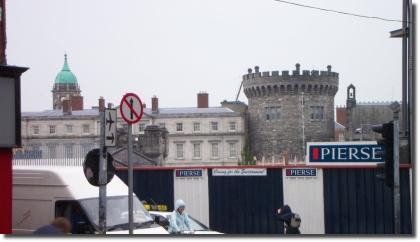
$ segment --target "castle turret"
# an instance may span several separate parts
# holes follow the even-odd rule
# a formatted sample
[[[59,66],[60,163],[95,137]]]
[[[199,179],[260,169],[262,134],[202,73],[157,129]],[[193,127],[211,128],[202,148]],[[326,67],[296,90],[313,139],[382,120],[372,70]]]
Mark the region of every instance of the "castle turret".
[[[75,105],[74,110],[78,110],[83,109],[83,97],[80,96],[81,91],[79,85],[78,85],[76,76],[72,73],[69,67],[67,59],[67,54],[65,54],[64,59],[64,63],[61,71],[57,74],[53,88],[52,92],[53,94],[53,108],[54,110],[58,109],[62,109],[63,104],[62,103],[63,99],[67,98],[71,100],[72,98]]]
[[[317,141],[330,141],[334,139],[334,97],[338,89],[338,73],[332,71],[332,67],[328,66],[326,71],[310,70],[300,70],[300,64],[296,64],[296,69],[291,74],[287,71],[260,72],[256,67],[254,74],[249,68],[247,74],[243,75],[244,92],[248,99],[248,109],[250,128],[251,147],[253,154],[259,159],[265,158],[279,160],[284,156],[295,157],[300,160],[304,158],[306,142]]]

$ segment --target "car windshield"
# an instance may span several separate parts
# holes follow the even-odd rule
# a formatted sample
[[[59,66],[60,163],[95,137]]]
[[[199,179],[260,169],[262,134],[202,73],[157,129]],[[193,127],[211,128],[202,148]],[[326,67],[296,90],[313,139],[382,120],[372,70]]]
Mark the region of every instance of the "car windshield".
[[[106,213],[107,221],[107,228],[114,227],[120,225],[127,225],[129,220],[128,211],[128,196],[115,196],[111,197],[107,197],[107,215]],[[152,220],[151,216],[140,201],[134,195],[133,200],[133,224],[140,225],[151,222]],[[99,205],[99,201],[98,198],[82,199],[80,203],[85,211],[90,220],[95,226],[99,226],[99,213],[98,209]]]
[[[209,230],[208,227],[207,227],[195,219],[190,216],[188,216],[190,220],[190,226],[192,230],[196,231],[200,231]]]

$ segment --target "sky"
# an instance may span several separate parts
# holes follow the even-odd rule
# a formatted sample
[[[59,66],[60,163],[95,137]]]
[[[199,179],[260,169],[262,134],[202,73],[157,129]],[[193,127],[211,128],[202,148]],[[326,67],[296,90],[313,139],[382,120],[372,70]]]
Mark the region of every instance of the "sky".
[[[392,101],[401,99],[401,39],[389,38],[389,31],[401,28],[401,23],[355,17],[300,7],[277,2],[273,0],[123,0],[119,1],[103,0],[6,0],[7,46],[6,52],[8,64],[29,67],[22,77],[22,111],[38,111],[52,109],[52,89],[55,77],[62,67],[66,51],[70,68],[76,76],[84,97],[86,108],[97,105],[99,96],[103,96],[107,101],[118,105],[124,93],[131,92],[138,94],[147,106],[151,107],[151,96],[156,95],[159,99],[159,107],[196,107],[196,94],[201,91],[209,92],[209,106],[219,106],[223,100],[235,100],[242,78],[249,68],[258,65],[261,71],[294,70],[296,62],[301,64],[301,70],[326,70],[327,65],[332,65],[332,70],[339,73],[339,90],[335,97],[335,105],[345,105],[347,85],[355,84],[357,101]],[[391,0],[357,0],[347,1],[325,0],[289,0],[293,2],[358,14],[401,20],[401,1]],[[248,102],[242,90],[238,100]]]

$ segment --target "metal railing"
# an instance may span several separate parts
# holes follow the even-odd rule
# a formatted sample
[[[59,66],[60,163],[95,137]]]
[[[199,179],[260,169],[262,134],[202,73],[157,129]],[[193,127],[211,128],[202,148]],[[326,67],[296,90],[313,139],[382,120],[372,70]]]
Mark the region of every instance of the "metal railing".
[[[96,148],[96,145],[88,144],[54,144],[56,145],[30,146],[23,146],[23,148],[13,150],[13,165],[16,166],[82,166],[86,155],[91,149]]]

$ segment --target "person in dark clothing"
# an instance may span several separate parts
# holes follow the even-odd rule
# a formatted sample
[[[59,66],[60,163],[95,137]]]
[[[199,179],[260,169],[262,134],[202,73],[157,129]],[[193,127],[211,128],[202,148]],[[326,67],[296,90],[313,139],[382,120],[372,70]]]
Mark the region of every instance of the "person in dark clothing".
[[[284,205],[283,207],[278,209],[276,217],[279,220],[284,224],[285,224],[286,230],[286,234],[300,234],[300,230],[299,229],[301,221],[300,217],[297,213],[293,213],[291,209],[288,205]]]
[[[51,224],[46,225],[39,228],[35,231],[34,230],[33,234],[38,235],[46,234],[57,235],[62,235],[70,233],[71,229],[71,225],[69,221],[66,218],[62,217],[58,217],[52,221]]]

